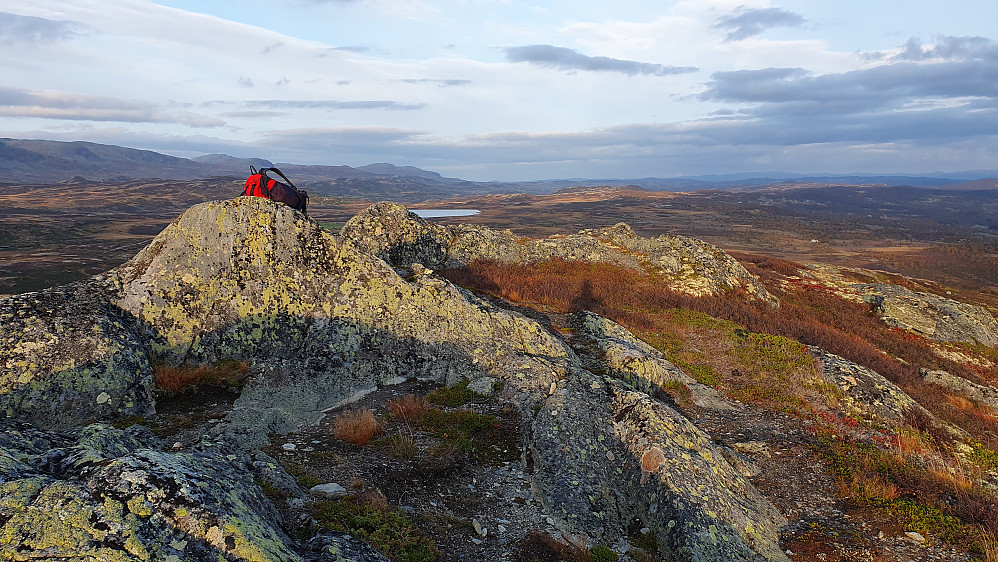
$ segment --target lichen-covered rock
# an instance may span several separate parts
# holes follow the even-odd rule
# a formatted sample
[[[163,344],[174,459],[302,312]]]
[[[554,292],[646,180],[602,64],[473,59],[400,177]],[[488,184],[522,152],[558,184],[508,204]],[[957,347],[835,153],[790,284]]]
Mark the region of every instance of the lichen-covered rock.
[[[111,288],[99,277],[51,289],[13,296],[0,300],[0,397],[0,417],[25,419],[51,427],[65,427],[93,420],[106,420],[125,415],[145,415],[153,411],[151,368],[146,346],[140,335],[136,319],[116,306]]]
[[[787,522],[741,475],[712,444],[710,438],[678,412],[643,393],[628,389],[623,383],[584,371],[573,371],[557,384],[557,390],[544,404],[535,418],[530,452],[536,475],[536,482],[552,514],[561,525],[573,531],[582,531],[600,541],[620,536],[635,517],[657,535],[662,559],[690,561],[734,560],[787,560],[778,543],[779,528]]]
[[[998,347],[998,322],[990,312],[983,308],[928,293],[915,292],[899,286],[886,284],[865,284],[852,287],[879,312],[883,320],[890,325],[939,341],[978,343],[991,347]]]
[[[906,413],[914,409],[925,411],[917,402],[897,386],[875,371],[833,354],[812,347],[812,354],[822,365],[821,375],[825,382],[835,386],[842,392],[840,399],[844,413],[851,416],[894,427],[900,426]]]
[[[578,311],[569,317],[570,326],[576,330],[571,344],[577,351],[585,351],[580,356],[598,360],[601,364],[597,368],[605,367],[611,371],[615,377],[623,381],[636,390],[651,394],[672,382],[683,384],[690,392],[690,397],[694,404],[702,408],[716,410],[731,410],[735,407],[717,390],[698,382],[671,363],[656,349],[637,338],[621,325],[588,311]]]
[[[375,255],[392,265],[407,267],[413,263],[419,263],[432,269],[440,267],[446,260],[452,236],[447,228],[429,223],[399,204],[385,201],[374,204],[351,218],[340,231],[341,236],[368,254]]]
[[[925,382],[938,385],[956,394],[985,405],[994,410],[998,410],[998,389],[992,386],[978,384],[943,370],[935,370],[921,369],[920,374]]]
[[[301,551],[306,562],[390,562],[387,558],[366,543],[346,534],[333,531],[327,531],[308,540]]]
[[[111,273],[121,286],[120,305],[146,323],[155,356],[167,361],[199,363],[230,357],[254,359],[253,373],[222,430],[245,437],[247,444],[262,444],[269,432],[284,432],[304,421],[316,421],[324,410],[383,384],[416,377],[453,384],[465,378],[503,373],[523,381],[524,387],[549,385],[552,370],[532,357],[565,358],[570,351],[536,323],[478,300],[442,279],[427,274],[404,279],[378,257],[366,253],[356,244],[342,242],[300,213],[262,198],[243,197],[231,200],[194,205],[134,258]]]
[[[12,429],[0,448],[0,457],[17,458],[22,468],[16,473],[5,471],[0,478],[0,559],[87,559],[113,561],[255,560],[303,560],[290,546],[291,541],[281,530],[276,510],[255,483],[243,456],[226,451],[222,443],[206,442],[189,451],[172,453],[159,452],[157,439],[137,425],[124,432],[105,425],[96,425],[61,434],[46,433],[22,426]]]

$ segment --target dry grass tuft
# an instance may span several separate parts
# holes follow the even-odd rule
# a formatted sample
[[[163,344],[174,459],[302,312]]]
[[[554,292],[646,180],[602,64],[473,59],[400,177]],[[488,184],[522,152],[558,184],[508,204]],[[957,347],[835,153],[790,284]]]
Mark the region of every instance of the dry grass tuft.
[[[386,403],[393,417],[408,420],[416,420],[426,413],[430,406],[428,400],[424,397],[409,394],[403,397],[391,399]]]
[[[249,369],[249,362],[230,359],[224,359],[212,364],[171,366],[167,365],[156,365],[153,374],[155,386],[160,389],[175,393],[188,391],[204,385],[237,385],[244,379]]]
[[[335,437],[359,445],[366,445],[373,437],[381,431],[381,427],[372,411],[368,409],[362,410],[357,409],[344,412],[333,421],[333,433]]]

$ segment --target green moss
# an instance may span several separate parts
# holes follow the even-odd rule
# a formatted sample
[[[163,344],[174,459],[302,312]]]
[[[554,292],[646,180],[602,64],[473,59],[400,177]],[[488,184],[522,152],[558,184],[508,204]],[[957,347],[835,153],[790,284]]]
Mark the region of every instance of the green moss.
[[[735,331],[735,353],[741,363],[752,371],[771,375],[782,376],[787,375],[799,368],[813,363],[813,359],[807,352],[806,346],[794,340],[784,337],[767,334],[742,331]]]
[[[978,442],[971,442],[972,451],[969,456],[970,459],[984,469],[989,471],[998,470],[998,453]]]
[[[469,410],[457,410],[447,411],[436,408],[431,408],[419,418],[419,428],[472,455],[480,462],[490,463],[519,458],[517,431],[515,427],[510,427],[494,416],[482,414]]]
[[[780,409],[793,413],[799,413],[802,409],[806,408],[806,404],[800,397],[788,394],[779,388],[774,386],[769,386],[762,384],[748,384],[734,389],[728,394],[733,398],[740,401],[745,402],[776,406]]]
[[[458,407],[482,397],[468,388],[470,381],[466,380],[458,384],[450,387],[444,387],[434,390],[426,396],[427,400],[434,404],[450,407]]]
[[[591,562],[617,562],[619,558],[618,554],[610,548],[603,545],[598,545],[590,549]]]
[[[653,532],[648,532],[644,534],[635,531],[629,538],[629,542],[634,546],[648,553],[657,553],[659,549],[659,545],[657,535]]]
[[[398,513],[377,505],[364,501],[356,496],[348,499],[320,501],[308,508],[310,513],[322,528],[345,532],[368,542],[393,560],[407,562],[431,562],[439,559],[440,552],[432,541],[426,537],[410,520]]]
[[[708,365],[700,364],[688,364],[684,362],[677,364],[689,375],[702,384],[713,387],[718,386],[721,382],[721,375],[715,369]]]

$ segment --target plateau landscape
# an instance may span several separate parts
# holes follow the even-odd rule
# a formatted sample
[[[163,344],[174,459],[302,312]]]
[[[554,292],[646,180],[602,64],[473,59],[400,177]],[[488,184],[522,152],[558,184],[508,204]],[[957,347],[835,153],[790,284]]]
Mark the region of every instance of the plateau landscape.
[[[998,45],[993,2],[674,0],[624,3],[398,0],[11,0],[0,7],[0,441],[0,560],[337,562],[998,561]]]

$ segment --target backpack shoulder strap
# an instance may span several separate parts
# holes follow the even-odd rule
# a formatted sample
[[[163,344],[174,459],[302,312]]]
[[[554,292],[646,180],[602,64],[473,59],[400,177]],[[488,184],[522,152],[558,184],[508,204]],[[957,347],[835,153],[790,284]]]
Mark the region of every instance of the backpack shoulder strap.
[[[272,171],[279,175],[285,182],[288,185],[292,187],[296,190],[298,189],[279,169],[271,167],[272,168],[264,168],[260,170],[260,174],[265,174],[266,171]]]

